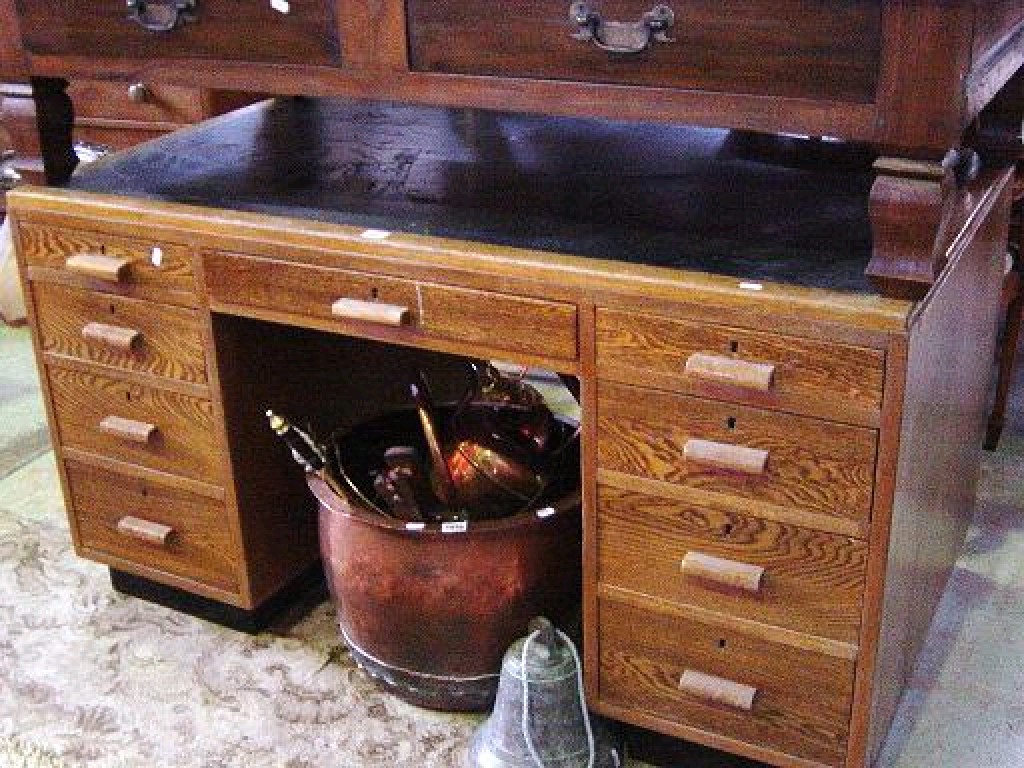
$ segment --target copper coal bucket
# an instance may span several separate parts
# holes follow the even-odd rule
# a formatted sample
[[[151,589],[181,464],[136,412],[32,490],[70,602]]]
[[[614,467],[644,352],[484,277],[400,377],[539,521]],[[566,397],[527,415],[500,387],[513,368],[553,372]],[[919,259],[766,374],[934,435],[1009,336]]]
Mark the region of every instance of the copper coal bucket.
[[[445,532],[439,523],[410,523],[372,511],[354,499],[340,497],[312,474],[308,485],[318,501],[321,554],[342,637],[358,664],[385,688],[412,704],[447,711],[488,711],[494,700],[505,648],[526,632],[530,618],[543,614],[564,625],[574,619],[579,605],[581,577],[581,528],[577,470],[553,485],[549,495],[523,512],[500,519],[470,522],[463,531]],[[407,412],[410,426],[415,429],[415,413]]]

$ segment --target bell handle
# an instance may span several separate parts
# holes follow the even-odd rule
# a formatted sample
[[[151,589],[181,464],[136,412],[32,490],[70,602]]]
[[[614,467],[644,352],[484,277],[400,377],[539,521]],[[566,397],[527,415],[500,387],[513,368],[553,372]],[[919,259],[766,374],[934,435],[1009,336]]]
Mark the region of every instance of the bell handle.
[[[752,711],[757,691],[754,687],[687,668],[681,675],[678,685],[680,690],[697,698],[723,705],[746,712]]]

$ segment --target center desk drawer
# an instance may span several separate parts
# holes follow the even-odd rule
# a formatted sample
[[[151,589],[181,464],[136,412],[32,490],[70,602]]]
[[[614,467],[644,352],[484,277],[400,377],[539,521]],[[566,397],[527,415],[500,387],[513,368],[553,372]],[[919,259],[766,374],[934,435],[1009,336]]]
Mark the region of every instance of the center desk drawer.
[[[140,372],[202,385],[207,383],[205,358],[197,311],[67,287],[56,283],[38,282],[32,284],[42,348],[47,355],[80,359],[120,369]]]
[[[599,701],[628,711],[648,714],[661,720],[836,767],[844,763],[852,701],[855,662],[796,646],[762,639],[726,626],[715,626],[613,600],[601,599],[599,606]]]
[[[682,392],[840,418],[855,418],[858,423],[875,423],[880,412],[884,372],[884,354],[879,350],[644,314],[599,309],[597,315],[597,361],[601,377],[629,383],[642,383]]]
[[[417,337],[445,339],[496,350],[507,350],[573,361],[577,355],[577,322],[575,305],[339,269],[322,268],[230,254],[207,253],[204,260],[207,283],[211,299],[215,303],[262,309],[291,316],[357,324],[366,328],[389,329],[414,341]]]
[[[204,481],[216,485],[221,484],[221,462],[213,431],[213,409],[210,401],[173,391],[146,386],[99,374],[48,365],[47,372],[61,444],[66,447]]]
[[[135,239],[64,227],[44,226],[31,222],[19,222],[18,230],[20,250],[29,268],[31,279],[44,277],[47,273],[64,282],[73,282],[98,291],[193,306],[197,304],[192,254],[186,247],[157,240]]]
[[[238,551],[225,515],[223,502],[185,490],[67,460],[65,464],[73,513],[76,521],[81,545],[89,556],[111,557],[230,591],[237,590]]]
[[[598,402],[598,467],[602,469],[659,482],[663,494],[677,497],[683,493],[697,500],[702,494],[733,503],[737,509],[837,532],[863,535],[871,513],[877,432],[804,417],[599,381]]]
[[[667,3],[674,17],[662,40],[649,42],[643,19],[661,5],[651,0],[589,0],[585,2],[528,0],[498,5],[480,0],[407,0],[410,67],[419,71],[568,80],[860,102],[873,102],[881,41],[880,3],[865,0],[688,0]],[[592,39],[582,39],[587,29],[593,31]],[[610,50],[600,50],[596,42],[602,42]]]
[[[855,647],[859,642],[867,552],[866,541],[737,513],[726,504],[692,503],[598,484],[598,579],[602,584],[655,598],[826,638]]]

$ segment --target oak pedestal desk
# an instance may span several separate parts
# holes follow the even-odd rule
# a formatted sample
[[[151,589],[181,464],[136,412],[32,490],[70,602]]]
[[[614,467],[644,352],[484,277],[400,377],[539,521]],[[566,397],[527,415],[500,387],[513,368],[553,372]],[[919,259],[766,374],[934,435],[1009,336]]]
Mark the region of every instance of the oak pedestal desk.
[[[961,188],[941,244],[943,269],[921,300],[880,297],[863,276],[873,248],[868,210],[874,155],[853,144],[774,141],[726,131],[299,98],[262,103],[106,159],[76,175],[68,189],[20,188],[9,198],[17,247],[76,549],[120,572],[252,612],[271,600],[317,561],[312,500],[261,418],[267,406],[302,415],[318,428],[349,423],[405,400],[409,370],[423,366],[435,381],[462,383],[461,358],[495,358],[552,369],[578,380],[583,422],[584,656],[589,703],[611,718],[783,766],[866,766],[877,752],[971,514],[993,350],[1009,201],[1009,171],[986,170]],[[408,322],[390,323],[397,306]]]

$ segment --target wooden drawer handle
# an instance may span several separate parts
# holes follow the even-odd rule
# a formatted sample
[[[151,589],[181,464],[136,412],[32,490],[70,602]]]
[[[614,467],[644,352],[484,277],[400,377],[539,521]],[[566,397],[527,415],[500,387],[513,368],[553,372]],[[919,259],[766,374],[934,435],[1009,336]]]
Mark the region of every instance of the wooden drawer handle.
[[[756,449],[741,446],[693,438],[686,441],[683,452],[686,461],[697,463],[708,467],[752,475],[761,475],[765,473],[769,454],[767,450]]]
[[[341,298],[334,302],[331,307],[332,316],[341,318],[372,322],[378,324],[397,327],[407,324],[411,317],[411,312],[407,307],[378,302],[346,298]]]
[[[166,525],[131,516],[126,516],[119,519],[116,526],[118,532],[125,536],[143,541],[147,543],[162,547],[167,547],[174,533],[174,529]]]
[[[141,332],[135,329],[127,328],[95,322],[90,322],[81,329],[81,336],[85,341],[98,344],[120,352],[133,352],[141,340],[142,336]]]
[[[100,431],[104,433],[127,441],[145,445],[151,444],[159,429],[156,425],[115,416],[107,416],[99,424]]]
[[[738,589],[757,594],[761,588],[764,571],[763,567],[730,560],[690,550],[681,561],[681,571],[685,576],[702,579],[724,586]]]
[[[66,268],[70,271],[78,274],[113,282],[121,282],[127,278],[131,263],[130,259],[114,257],[101,254],[80,254],[68,258],[65,263]]]
[[[680,678],[678,686],[681,691],[705,700],[735,708],[747,712],[752,711],[757,689],[753,687],[693,670],[685,670]]]
[[[692,353],[686,361],[684,370],[685,374],[710,381],[758,391],[768,391],[773,383],[775,366],[771,364],[751,362],[734,358],[703,353]]]

